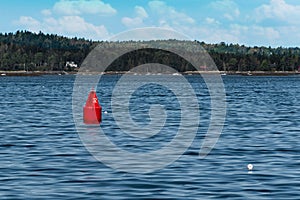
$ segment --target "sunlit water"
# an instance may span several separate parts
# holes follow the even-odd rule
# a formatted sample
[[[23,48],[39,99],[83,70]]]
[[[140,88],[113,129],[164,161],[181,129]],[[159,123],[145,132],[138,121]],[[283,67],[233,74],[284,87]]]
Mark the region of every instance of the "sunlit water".
[[[2,199],[225,199],[299,199],[300,193],[300,77],[296,76],[283,77],[223,76],[227,98],[227,115],[223,132],[212,152],[204,159],[199,159],[199,150],[209,122],[210,110],[210,98],[204,83],[198,76],[187,76],[198,96],[201,113],[201,121],[197,135],[191,147],[177,161],[163,169],[148,174],[132,174],[118,171],[110,168],[95,159],[86,149],[79,138],[74,124],[72,112],[72,94],[75,76],[15,77],[0,77],[0,137],[0,194]],[[152,86],[139,88],[132,100],[132,117],[138,124],[149,124],[147,101],[159,101],[175,116],[180,106],[170,91],[161,92],[162,87],[151,91]],[[104,112],[102,126],[108,131],[116,128],[111,111],[110,93],[119,76],[104,76],[104,84],[96,89]],[[148,151],[147,145],[131,141],[124,136],[118,137],[115,131],[107,132],[109,138],[118,145],[126,150],[138,152]],[[153,148],[159,148],[174,137],[177,130],[171,118],[164,128],[165,136],[160,135],[150,141]],[[250,173],[247,168],[249,162],[255,167]],[[166,77],[167,81],[176,81],[176,77]],[[166,95],[155,96],[155,92]],[[130,148],[133,144],[136,148]]]

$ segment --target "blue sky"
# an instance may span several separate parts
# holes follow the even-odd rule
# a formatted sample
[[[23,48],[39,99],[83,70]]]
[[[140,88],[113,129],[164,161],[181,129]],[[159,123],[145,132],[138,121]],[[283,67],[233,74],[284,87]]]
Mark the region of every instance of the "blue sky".
[[[72,37],[82,37],[95,40],[105,40],[120,32],[135,28],[150,27],[160,27],[172,29],[187,35],[191,38],[209,43],[217,43],[221,42],[232,43],[236,43],[253,46],[300,46],[300,0],[294,0],[193,0],[141,0],[137,1],[121,0],[37,0],[31,1],[17,0],[1,1],[1,5],[0,32],[14,32],[17,30],[27,30],[38,32],[52,33]]]

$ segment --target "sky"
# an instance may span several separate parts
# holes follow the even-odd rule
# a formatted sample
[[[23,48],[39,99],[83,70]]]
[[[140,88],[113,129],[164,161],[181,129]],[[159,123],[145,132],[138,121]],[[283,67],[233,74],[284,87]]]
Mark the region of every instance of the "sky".
[[[62,0],[34,0],[30,1],[18,0],[11,0],[7,1],[1,1],[0,6],[1,17],[0,18],[0,33],[15,32],[18,30],[27,30],[35,32],[41,31],[45,33],[96,40],[106,40],[118,33],[136,28],[153,27],[159,27],[174,30],[186,35],[192,39],[209,43],[217,43],[224,42],[226,43],[241,44],[249,46],[294,47],[300,46],[300,0],[294,0],[178,0]]]

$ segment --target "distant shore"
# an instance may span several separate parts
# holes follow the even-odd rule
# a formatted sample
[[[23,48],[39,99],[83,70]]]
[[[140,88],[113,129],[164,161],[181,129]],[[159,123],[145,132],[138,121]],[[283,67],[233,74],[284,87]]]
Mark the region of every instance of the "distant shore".
[[[207,74],[211,74],[230,75],[234,75],[253,76],[283,76],[296,75],[300,75],[300,72],[296,71],[225,71],[186,71],[188,72],[183,72],[180,74],[186,75]],[[79,72],[53,71],[0,71],[0,76],[32,76],[53,75],[63,75],[76,74]],[[123,74],[127,73],[135,75],[145,75],[152,74],[156,75],[165,74],[179,75],[179,73],[146,73],[148,74],[142,73],[127,72],[121,71],[110,71],[102,73],[98,72],[80,72],[80,74],[87,75],[94,75],[101,74],[106,75]]]
[[[221,74],[228,75],[236,75],[253,76],[283,76],[296,75],[300,75],[300,72],[296,71],[241,71],[243,72],[239,71],[227,72],[222,71]]]
[[[72,74],[76,74],[76,72],[57,71],[0,71],[0,76],[33,76],[50,75],[63,75]]]

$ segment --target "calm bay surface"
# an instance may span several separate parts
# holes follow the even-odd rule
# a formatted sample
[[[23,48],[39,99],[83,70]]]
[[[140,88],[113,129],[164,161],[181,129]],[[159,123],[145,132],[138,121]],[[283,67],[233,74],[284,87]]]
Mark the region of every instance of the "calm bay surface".
[[[245,76],[223,76],[224,85],[226,90],[227,114],[222,134],[213,150],[205,159],[200,159],[198,153],[209,123],[210,111],[210,101],[209,94],[202,79],[197,76],[186,76],[198,95],[201,112],[201,120],[197,134],[191,147],[176,161],[163,169],[148,174],[134,174],[117,171],[108,167],[95,159],[87,150],[82,143],[75,128],[72,111],[72,95],[75,75],[60,76],[14,77],[0,77],[0,173],[0,198],[5,199],[226,199],[300,199],[300,76],[267,77]],[[149,123],[147,103],[158,100],[175,116],[181,110],[175,111],[180,105],[170,91],[163,92],[158,86],[151,85],[147,87],[142,87],[134,95],[131,112],[133,119],[142,124]],[[97,93],[104,111],[102,125],[108,130],[116,128],[111,111],[110,94],[120,75],[105,75],[102,86],[97,88]],[[150,141],[150,145],[159,148],[172,139],[176,133],[177,128],[166,126],[164,130],[165,136],[160,136]],[[143,144],[136,144],[125,137],[117,137],[114,132],[108,132],[109,137],[117,144],[125,149],[129,145],[136,145],[136,152],[148,151]],[[166,76],[166,81],[176,82],[176,76]],[[251,162],[254,166],[253,171],[249,172],[246,167]]]

